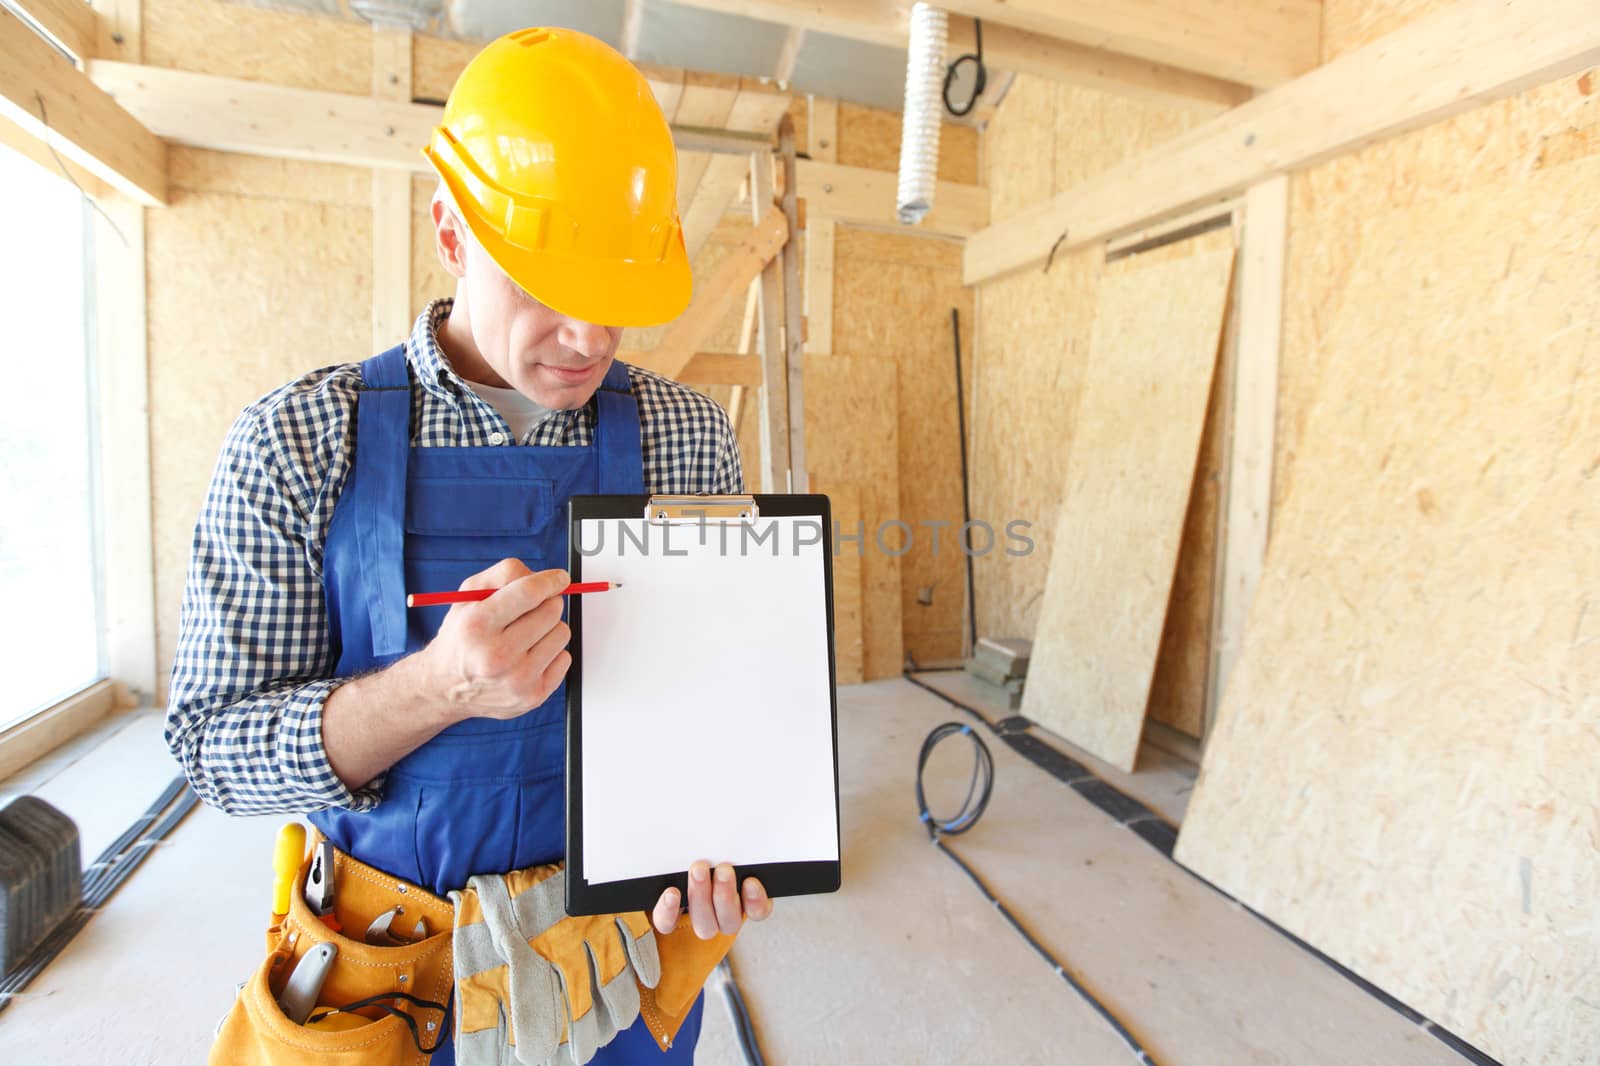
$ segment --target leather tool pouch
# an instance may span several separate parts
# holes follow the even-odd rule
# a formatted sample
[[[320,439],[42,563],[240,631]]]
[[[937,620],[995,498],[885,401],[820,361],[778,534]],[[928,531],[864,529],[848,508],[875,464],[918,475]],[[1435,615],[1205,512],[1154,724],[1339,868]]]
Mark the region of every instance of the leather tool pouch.
[[[215,1066],[280,1066],[310,1064],[350,1066],[425,1066],[449,1023],[446,1007],[452,994],[452,903],[357,861],[335,849],[334,910],[343,933],[336,932],[310,910],[303,895],[310,859],[303,864],[290,897],[289,913],[267,931],[267,957],[254,972],[220,1026],[208,1061]],[[296,964],[312,949],[328,941],[338,950],[306,1025],[296,1024],[280,1010],[277,999]],[[420,919],[426,922],[426,937],[395,948],[369,945],[360,938],[375,919],[398,906],[404,909],[392,924],[395,932],[409,937]]]

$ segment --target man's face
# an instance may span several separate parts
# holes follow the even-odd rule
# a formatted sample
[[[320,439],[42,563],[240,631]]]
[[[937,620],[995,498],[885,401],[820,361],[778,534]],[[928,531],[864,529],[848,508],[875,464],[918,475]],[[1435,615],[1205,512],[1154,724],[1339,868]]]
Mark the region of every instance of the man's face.
[[[464,295],[474,344],[486,365],[506,384],[545,407],[560,410],[581,408],[599,387],[613,360],[621,335],[621,328],[595,325],[557,313],[528,295],[500,269],[477,242],[469,238],[461,242],[464,261],[458,303]]]

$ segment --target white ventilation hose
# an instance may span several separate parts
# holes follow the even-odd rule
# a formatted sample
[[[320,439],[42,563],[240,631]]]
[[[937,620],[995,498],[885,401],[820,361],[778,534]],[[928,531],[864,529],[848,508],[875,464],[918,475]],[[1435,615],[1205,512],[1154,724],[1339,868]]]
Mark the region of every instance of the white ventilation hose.
[[[932,207],[936,182],[939,139],[942,116],[942,88],[945,71],[945,52],[948,20],[946,12],[920,1],[912,7],[903,117],[902,140],[897,192],[897,216],[903,224],[918,224]]]

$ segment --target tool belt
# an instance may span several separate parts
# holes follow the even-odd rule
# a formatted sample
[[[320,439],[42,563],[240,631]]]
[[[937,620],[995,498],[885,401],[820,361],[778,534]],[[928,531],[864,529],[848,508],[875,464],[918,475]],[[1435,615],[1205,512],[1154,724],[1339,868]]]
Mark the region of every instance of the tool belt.
[[[425,1066],[443,1034],[452,987],[452,932],[454,912],[450,902],[334,850],[334,867],[336,931],[306,904],[304,892],[311,859],[304,860],[289,899],[289,912],[266,930],[267,957],[241,989],[237,1000],[220,1026],[208,1061],[215,1066],[273,1066],[295,1064],[347,1064],[351,1066]],[[302,1026],[286,1016],[278,1001],[291,974],[316,948],[330,944],[338,951],[315,998],[317,1005]],[[371,923],[399,906],[405,929],[415,928],[418,918],[426,923],[428,936],[415,942],[392,947],[369,945],[360,938]]]
[[[319,917],[306,902],[305,888],[313,859],[304,859],[289,897],[288,912],[267,929],[267,954],[218,1028],[209,1061],[214,1066],[285,1066],[316,1063],[344,1066],[426,1066],[453,1015],[458,1065],[476,1062],[581,1064],[641,1016],[661,1049],[668,1048],[711,972],[731,948],[732,935],[700,941],[686,920],[670,935],[655,933],[644,913],[569,919],[560,906],[560,864],[478,878],[448,901],[333,849],[333,912]],[[301,1025],[279,1005],[293,974],[320,961],[318,953],[333,955],[313,993],[315,1003]],[[422,934],[411,942],[382,947],[363,940],[365,931],[398,908],[391,927],[397,934]]]

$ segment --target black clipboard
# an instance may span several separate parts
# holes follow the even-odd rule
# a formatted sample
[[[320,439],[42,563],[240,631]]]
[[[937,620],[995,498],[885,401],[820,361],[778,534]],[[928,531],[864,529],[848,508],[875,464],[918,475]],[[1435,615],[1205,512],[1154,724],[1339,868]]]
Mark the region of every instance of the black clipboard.
[[[606,495],[572,496],[568,505],[569,573],[574,582],[584,581],[587,556],[580,550],[579,523],[589,520],[642,519],[647,522],[690,517],[707,524],[747,523],[756,518],[812,517],[820,520],[823,558],[822,593],[825,599],[828,716],[832,747],[834,837],[837,847],[833,860],[755,863],[737,867],[738,877],[757,876],[771,897],[834,892],[841,886],[838,769],[837,690],[833,589],[833,524],[829,499],[823,494],[760,494],[732,496]],[[590,881],[584,874],[584,807],[583,803],[584,595],[568,597],[571,662],[566,682],[566,910],[571,915],[589,915],[651,910],[668,886],[687,892],[687,870],[609,881]],[[596,572],[587,580],[607,580],[609,575]],[[593,563],[591,570],[603,570],[604,563]]]

